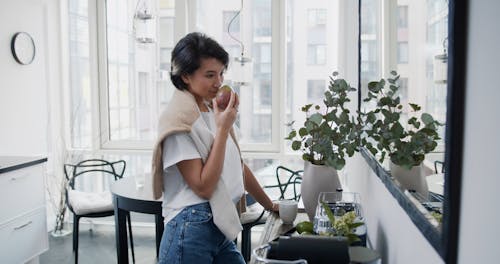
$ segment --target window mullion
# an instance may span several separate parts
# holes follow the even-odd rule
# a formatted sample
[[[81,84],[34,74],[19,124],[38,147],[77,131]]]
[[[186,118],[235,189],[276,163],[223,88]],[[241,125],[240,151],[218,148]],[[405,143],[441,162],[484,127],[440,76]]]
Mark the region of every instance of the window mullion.
[[[175,18],[174,29],[175,27],[174,34],[174,41],[175,43],[183,37],[188,33],[188,26],[189,16],[187,15],[193,15],[194,12],[190,12],[188,11],[188,7],[195,7],[195,5],[193,1],[187,0],[189,1],[183,0],[175,0]]]
[[[89,2],[89,25],[90,67],[92,74],[90,74],[91,78],[91,97],[92,119],[91,146],[92,150],[99,150],[105,143],[109,141],[109,118],[106,109],[108,109],[107,78],[107,68],[106,23],[106,17],[105,13],[106,7],[106,1],[93,0]]]
[[[273,16],[272,23],[272,57],[273,55],[272,64],[272,90],[272,112],[275,113],[272,117],[272,143],[273,149],[279,152],[284,151],[284,142],[285,126],[281,120],[285,120],[285,103],[286,63],[286,52],[287,48],[286,41],[286,0],[281,0],[279,1],[272,1],[272,12]]]

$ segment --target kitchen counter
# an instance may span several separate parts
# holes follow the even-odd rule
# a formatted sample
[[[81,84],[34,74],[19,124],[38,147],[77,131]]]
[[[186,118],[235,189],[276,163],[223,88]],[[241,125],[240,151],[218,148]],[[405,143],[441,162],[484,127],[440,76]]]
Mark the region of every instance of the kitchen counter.
[[[37,157],[17,156],[0,156],[0,174],[16,170],[27,167],[46,162],[48,158],[41,157]]]

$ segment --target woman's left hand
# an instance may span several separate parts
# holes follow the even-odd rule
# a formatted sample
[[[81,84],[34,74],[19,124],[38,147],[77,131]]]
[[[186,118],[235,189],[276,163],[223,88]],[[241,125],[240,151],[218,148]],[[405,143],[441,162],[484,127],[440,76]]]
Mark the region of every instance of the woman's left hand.
[[[279,204],[275,202],[273,202],[273,204],[271,208],[268,210],[270,211],[278,213],[279,211]]]

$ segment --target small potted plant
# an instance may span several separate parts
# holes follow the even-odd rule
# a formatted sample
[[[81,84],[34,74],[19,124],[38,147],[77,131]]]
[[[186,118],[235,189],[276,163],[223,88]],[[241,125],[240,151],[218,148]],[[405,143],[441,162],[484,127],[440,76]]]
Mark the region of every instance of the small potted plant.
[[[292,149],[303,153],[302,158],[305,162],[304,169],[304,173],[301,186],[301,193],[305,209],[311,221],[314,217],[318,196],[320,192],[334,191],[342,188],[338,176],[337,170],[341,170],[345,165],[345,160],[346,156],[351,157],[358,149],[360,141],[359,133],[360,126],[350,112],[346,105],[350,101],[348,94],[357,90],[352,87],[343,79],[337,77],[338,73],[334,71],[330,77],[328,89],[325,91],[323,102],[325,108],[323,110],[319,105],[307,104],[300,109],[307,115],[304,124],[297,131],[293,126],[294,122],[289,124],[291,130],[289,134],[285,139],[292,141]]]
[[[368,97],[363,100],[366,102],[375,102],[376,106],[373,110],[359,113],[359,119],[363,126],[362,138],[361,143],[374,155],[380,152],[380,156],[379,161],[382,163],[387,156],[390,160],[391,175],[396,178],[403,187],[410,190],[414,190],[426,197],[428,193],[427,185],[423,176],[421,167],[427,153],[433,151],[436,147],[440,138],[437,131],[439,126],[443,125],[427,113],[423,113],[417,118],[417,113],[422,109],[419,105],[413,103],[409,103],[411,117],[407,120],[406,124],[402,124],[401,117],[403,110],[398,91],[400,87],[398,83],[399,77],[396,71],[391,71],[391,77],[386,80],[375,81],[368,83]]]

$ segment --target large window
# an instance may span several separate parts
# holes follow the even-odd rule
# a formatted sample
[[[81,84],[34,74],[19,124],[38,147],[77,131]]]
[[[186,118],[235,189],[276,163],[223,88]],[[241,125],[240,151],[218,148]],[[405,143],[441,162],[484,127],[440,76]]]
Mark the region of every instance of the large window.
[[[222,44],[231,56],[231,62],[243,52],[252,59],[252,80],[249,85],[239,86],[232,82],[231,65],[225,79],[239,93],[241,100],[238,123],[242,149],[247,157],[258,156],[262,153],[274,158],[282,159],[289,154],[296,157],[283,139],[287,133],[285,124],[291,121],[303,122],[305,116],[299,109],[310,101],[319,102],[326,85],[325,81],[333,71],[343,71],[338,69],[339,39],[338,20],[328,17],[339,17],[338,3],[326,1],[302,1],[296,0],[278,1],[266,0],[244,1],[241,8],[241,1],[227,0],[154,0],[146,1],[154,16],[157,34],[153,43],[139,43],[134,36],[134,16],[137,5],[137,0],[69,0],[70,8],[71,95],[70,107],[75,115],[71,124],[72,147],[99,150],[124,150],[132,156],[122,157],[133,163],[147,162],[147,157],[133,158],[135,150],[149,151],[156,136],[156,124],[159,114],[175,90],[169,78],[171,52],[177,40],[189,32],[196,31],[204,32]],[[255,162],[256,169],[267,164]],[[142,171],[144,166],[137,164],[137,168]]]
[[[92,94],[91,89],[91,85],[89,33],[88,6],[87,0],[74,0],[69,2],[68,8],[69,28],[69,57],[70,71],[69,102],[69,109],[70,108],[68,120],[72,146],[74,148],[91,148],[93,144],[92,139],[92,111],[91,100]]]

